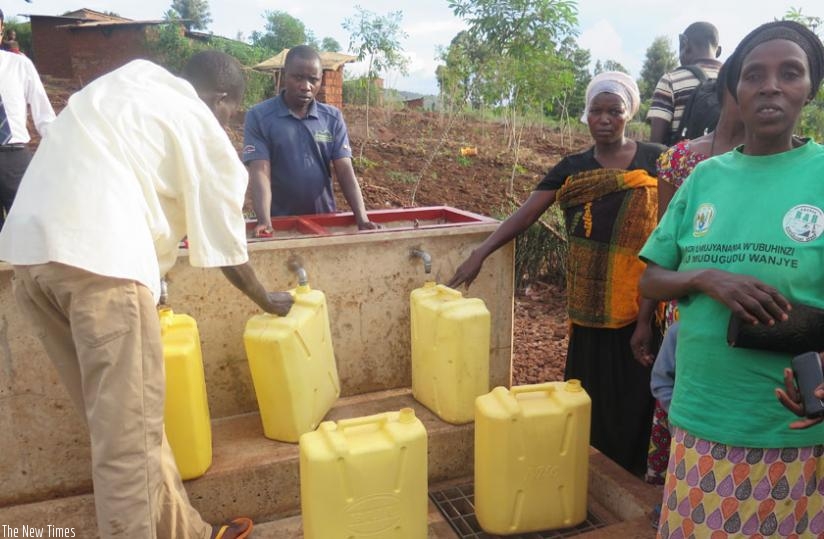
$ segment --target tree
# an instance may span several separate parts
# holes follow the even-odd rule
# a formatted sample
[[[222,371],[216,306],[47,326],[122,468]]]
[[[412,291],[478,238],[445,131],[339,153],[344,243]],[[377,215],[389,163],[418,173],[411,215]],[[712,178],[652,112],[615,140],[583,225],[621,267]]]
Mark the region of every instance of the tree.
[[[335,39],[331,37],[324,37],[321,43],[320,48],[321,51],[334,52],[338,52],[342,50],[342,47],[339,42]]]
[[[173,0],[171,7],[165,14],[164,19],[172,21],[180,20],[187,29],[205,30],[212,21],[207,0]]]
[[[801,116],[797,129],[799,133],[819,141],[824,139],[824,86],[819,91],[817,95],[807,106],[802,109]],[[791,20],[797,22],[806,26],[821,37],[824,37],[824,18],[816,16],[811,16],[803,14],[801,8],[792,8],[782,17],[786,20]]]
[[[461,31],[452,40],[448,48],[441,51],[440,58],[444,63],[436,68],[436,75],[442,97],[454,105],[464,105],[468,104],[474,108],[480,107],[483,102],[481,95],[482,79],[483,74],[479,68],[485,64],[484,60],[489,53],[485,44],[478,42],[468,31]]]
[[[505,105],[513,110],[539,109],[559,96],[573,84],[572,70],[558,51],[559,45],[565,38],[574,35],[577,18],[575,3],[571,0],[512,0],[505,2],[494,0],[449,0],[449,6],[457,16],[462,18],[469,24],[465,36],[461,38],[465,59],[469,64],[474,93],[489,105]]]
[[[510,189],[514,180],[521,137],[525,123],[524,116],[529,111],[541,112],[574,84],[573,69],[559,52],[559,45],[568,37],[574,35],[577,22],[577,8],[574,0],[509,0],[505,3],[498,0],[447,0],[456,16],[466,20],[468,41],[483,45],[483,54],[467,57],[474,62],[471,66],[473,84],[480,86],[478,91],[483,102],[506,107],[510,128],[509,144],[515,154]]]
[[[263,16],[266,21],[264,32],[254,31],[251,36],[252,44],[269,50],[275,53],[279,52],[283,49],[305,44],[316,46],[314,36],[306,27],[303,22],[283,11],[273,11],[267,10]]]
[[[676,54],[670,47],[669,38],[662,36],[657,36],[646,51],[645,59],[638,84],[643,102],[651,98],[658,81],[663,75],[678,66],[678,59]]]
[[[592,77],[588,69],[591,59],[590,50],[580,48],[573,37],[569,36],[560,44],[559,53],[566,61],[573,75],[572,84],[558,100],[561,105],[558,109],[556,116],[563,119],[568,118],[577,119],[583,112],[585,105],[585,96],[586,88]]]
[[[366,135],[360,149],[360,156],[362,157],[364,145],[369,136],[369,111],[370,89],[373,81],[381,73],[392,69],[396,69],[406,75],[409,60],[403,53],[400,40],[406,38],[407,34],[401,30],[400,26],[403,16],[401,11],[391,12],[384,16],[378,15],[355,5],[356,15],[345,20],[341,26],[350,33],[349,50],[356,53],[359,61],[367,60],[366,131]]]
[[[629,75],[629,71],[621,64],[615,60],[607,59],[603,63],[599,60],[597,60],[593,71],[595,75],[608,71],[618,71]]]

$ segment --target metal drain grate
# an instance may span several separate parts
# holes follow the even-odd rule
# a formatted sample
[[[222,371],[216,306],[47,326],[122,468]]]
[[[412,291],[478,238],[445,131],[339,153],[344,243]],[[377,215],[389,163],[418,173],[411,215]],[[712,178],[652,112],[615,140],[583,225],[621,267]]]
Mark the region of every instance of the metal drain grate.
[[[464,485],[455,486],[436,491],[430,491],[429,496],[461,539],[492,539],[500,536],[488,534],[482,530],[475,516],[474,497],[474,484],[469,483]],[[605,526],[605,523],[588,511],[586,520],[577,526],[570,528],[528,533],[526,534],[506,536],[507,539],[558,539],[576,536]]]

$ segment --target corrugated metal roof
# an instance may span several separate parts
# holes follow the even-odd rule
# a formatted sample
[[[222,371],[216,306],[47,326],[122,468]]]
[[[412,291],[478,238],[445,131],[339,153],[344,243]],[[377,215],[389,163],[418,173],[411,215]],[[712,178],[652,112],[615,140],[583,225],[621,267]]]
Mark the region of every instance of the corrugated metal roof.
[[[108,21],[102,20],[97,21],[92,21],[56,26],[56,28],[83,29],[104,27],[121,26],[150,25],[156,25],[168,23],[169,21],[164,20],[142,20],[138,21],[134,20],[112,20]]]
[[[358,57],[341,53],[324,51],[319,53],[323,70],[336,70],[342,65],[356,61]],[[287,54],[290,49],[285,49],[276,55],[254,66],[253,69],[260,71],[269,72],[278,70],[283,68]]]
[[[60,15],[54,15],[32,14],[24,15],[30,18],[35,17],[62,19],[77,21],[131,21],[131,19],[113,15],[106,14],[85,8],[77,10]]]

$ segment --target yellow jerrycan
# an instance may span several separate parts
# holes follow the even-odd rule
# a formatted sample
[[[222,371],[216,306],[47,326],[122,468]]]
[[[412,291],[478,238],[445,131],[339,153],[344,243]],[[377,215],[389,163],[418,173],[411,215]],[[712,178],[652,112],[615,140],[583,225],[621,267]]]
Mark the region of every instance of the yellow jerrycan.
[[[410,407],[398,411],[357,418],[323,422],[316,431],[304,434],[300,439],[300,483],[302,518],[305,539],[426,539],[428,532],[427,465],[427,431]]]
[[[212,435],[198,328],[192,316],[174,313],[171,308],[159,308],[159,312],[166,381],[166,390],[164,412],[165,431],[182,479],[190,479],[202,476],[212,463]]]
[[[455,424],[473,422],[475,398],[489,392],[490,313],[481,299],[463,297],[460,291],[430,281],[410,293],[411,316],[412,390],[414,398],[431,410],[443,420]]]
[[[575,526],[586,519],[591,401],[578,380],[512,387],[511,391],[501,386],[476,399],[475,445],[475,506],[478,522],[486,533],[504,535]]]
[[[295,302],[286,317],[269,314],[254,315],[247,323],[244,334],[244,342],[265,435],[269,439],[297,443],[301,434],[315,429],[334,404],[340,394],[340,385],[332,343],[326,299],[322,291],[311,289],[308,284],[302,284],[291,291]]]

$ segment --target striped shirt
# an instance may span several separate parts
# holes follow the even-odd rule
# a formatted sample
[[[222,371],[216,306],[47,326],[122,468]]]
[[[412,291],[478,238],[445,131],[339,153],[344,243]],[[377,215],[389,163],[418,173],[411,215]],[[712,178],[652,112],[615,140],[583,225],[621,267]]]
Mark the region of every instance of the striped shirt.
[[[651,105],[647,115],[648,122],[651,118],[658,118],[670,123],[669,133],[672,138],[678,131],[684,111],[694,90],[701,82],[687,69],[680,67],[663,75],[657,84],[653,93]],[[722,62],[714,59],[702,59],[695,62],[704,72],[708,79],[716,79]]]

